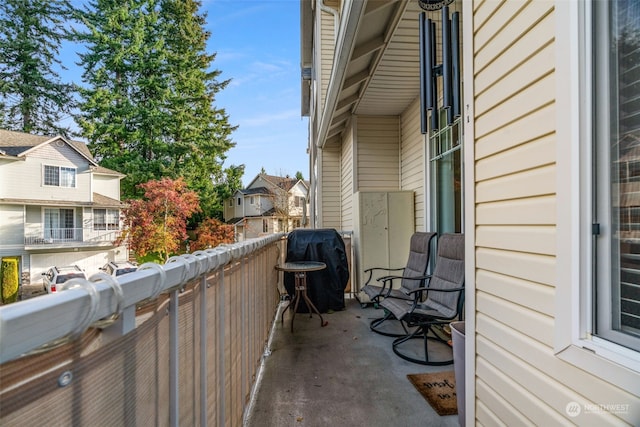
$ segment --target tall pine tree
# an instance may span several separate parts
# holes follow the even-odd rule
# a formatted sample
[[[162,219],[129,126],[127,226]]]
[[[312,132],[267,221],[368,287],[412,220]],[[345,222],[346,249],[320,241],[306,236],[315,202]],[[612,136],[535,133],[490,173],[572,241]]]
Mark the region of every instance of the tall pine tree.
[[[215,107],[215,94],[226,87],[230,81],[218,81],[221,71],[209,69],[215,58],[215,54],[206,53],[206,44],[211,34],[204,30],[206,16],[198,13],[201,2],[192,0],[165,0],[161,2],[160,16],[168,52],[167,63],[167,76],[170,77],[171,99],[173,110],[171,126],[165,129],[170,134],[173,141],[171,156],[174,160],[175,167],[181,170],[182,175],[199,194],[203,217],[210,217],[222,211],[222,202],[213,184],[213,180],[219,180],[223,173],[221,165],[226,153],[233,145],[230,141],[230,135],[236,127],[230,125],[225,110]]]
[[[184,177],[190,188],[199,193],[204,216],[211,216],[219,202],[211,178],[220,176],[225,152],[233,146],[230,136],[235,127],[230,125],[225,111],[215,107],[215,94],[227,85],[228,81],[217,81],[221,71],[210,69],[215,56],[206,52],[206,43],[210,34],[204,30],[205,16],[198,12],[201,3],[191,0],[94,0],[82,14],[89,31],[80,36],[87,46],[87,52],[81,55],[81,64],[84,68],[81,109],[82,113],[78,122],[94,154],[102,165],[128,174],[122,186],[124,197],[137,197],[135,184],[163,177]]]
[[[71,35],[67,30],[72,8],[67,0],[3,0],[0,4],[0,127],[7,129],[45,135],[54,134],[70,135],[69,127],[62,127],[60,123],[65,117],[70,116],[74,106],[73,85],[62,82],[59,74],[54,68],[56,63],[62,70],[66,69],[59,59],[59,50],[63,41],[70,39]]]

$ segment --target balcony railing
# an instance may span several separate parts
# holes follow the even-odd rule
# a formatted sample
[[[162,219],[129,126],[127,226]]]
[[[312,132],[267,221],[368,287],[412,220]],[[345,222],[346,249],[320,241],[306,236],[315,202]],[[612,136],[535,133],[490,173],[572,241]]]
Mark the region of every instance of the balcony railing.
[[[274,267],[281,258],[284,242],[281,234],[171,258],[165,265],[143,264],[138,271],[113,279],[108,276],[94,275],[87,280],[73,279],[65,284],[69,289],[0,307],[0,425],[241,425],[243,415],[266,344],[279,301],[278,275]]]
[[[110,244],[118,238],[121,232],[120,230],[94,230],[91,228],[58,228],[48,229],[32,230],[27,234],[25,234],[25,246],[31,246],[62,245],[72,243],[105,244]]]

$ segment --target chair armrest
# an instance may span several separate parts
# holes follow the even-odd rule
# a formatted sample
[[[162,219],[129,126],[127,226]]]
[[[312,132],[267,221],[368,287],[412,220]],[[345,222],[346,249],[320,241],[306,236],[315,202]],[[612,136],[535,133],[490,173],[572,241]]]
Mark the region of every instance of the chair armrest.
[[[370,272],[376,270],[395,271],[404,270],[404,267],[400,268],[389,268],[377,267],[373,267],[371,268],[365,269],[364,272]]]
[[[466,288],[462,287],[447,289],[430,287],[426,286],[428,287],[424,287],[413,289],[415,290],[410,291],[410,294],[420,292],[425,292],[423,291],[430,292],[428,291],[445,292],[457,292],[462,291]]]
[[[373,276],[373,272],[377,270],[390,271],[397,271],[404,270],[404,268],[390,268],[375,267],[371,268],[365,269],[363,273],[368,273],[368,275],[367,279],[364,284],[363,287],[368,285],[370,282]]]

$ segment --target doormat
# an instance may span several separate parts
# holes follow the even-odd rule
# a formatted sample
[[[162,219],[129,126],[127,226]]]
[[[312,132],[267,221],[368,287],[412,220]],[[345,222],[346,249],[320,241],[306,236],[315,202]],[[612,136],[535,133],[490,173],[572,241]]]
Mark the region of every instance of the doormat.
[[[418,374],[409,374],[406,376],[439,415],[454,415],[458,413],[454,371],[443,371],[439,372]]]

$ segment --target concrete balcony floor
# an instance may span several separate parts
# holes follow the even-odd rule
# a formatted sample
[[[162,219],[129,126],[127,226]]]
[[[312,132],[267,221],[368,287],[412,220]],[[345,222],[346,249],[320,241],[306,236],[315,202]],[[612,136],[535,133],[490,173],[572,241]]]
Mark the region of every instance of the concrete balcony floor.
[[[266,357],[263,373],[245,423],[246,427],[283,426],[317,427],[332,426],[365,426],[370,427],[407,426],[458,426],[458,415],[439,416],[405,376],[408,374],[452,370],[454,365],[440,366],[425,366],[405,361],[393,353],[391,345],[393,338],[377,334],[369,330],[370,319],[382,316],[383,311],[370,307],[362,309],[357,300],[346,299],[346,310],[322,315],[329,325],[321,327],[317,314],[311,318],[305,313],[296,313],[293,334],[290,329],[291,311],[285,313],[283,326],[279,318],[274,328],[270,355]]]

